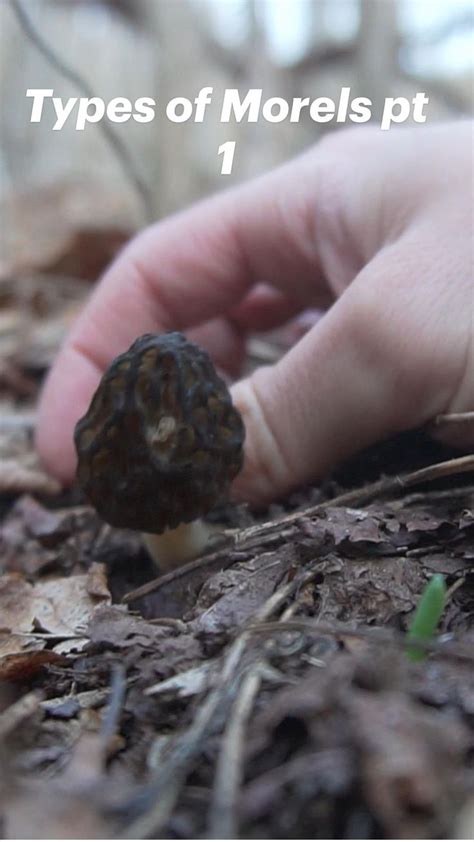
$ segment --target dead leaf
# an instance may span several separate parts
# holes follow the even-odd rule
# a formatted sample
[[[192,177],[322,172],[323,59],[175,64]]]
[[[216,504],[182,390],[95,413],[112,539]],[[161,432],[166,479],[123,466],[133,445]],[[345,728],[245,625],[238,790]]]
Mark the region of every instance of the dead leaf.
[[[218,663],[211,660],[203,663],[198,666],[180,673],[170,678],[152,685],[144,690],[146,696],[166,694],[174,695],[178,698],[186,698],[202,692],[205,688],[209,686],[212,675],[217,673]]]
[[[44,651],[20,652],[2,655],[0,656],[0,680],[5,681],[12,681],[29,680],[41,670],[46,665],[56,663],[60,663],[63,659],[60,655],[52,651],[42,650]]]
[[[0,633],[0,657],[2,657],[13,654],[25,653],[44,649],[47,641],[34,635],[20,634]]]
[[[76,636],[84,631],[98,605],[110,602],[110,595],[106,581],[105,566],[93,563],[88,574],[68,577],[53,577],[38,581],[35,585],[31,585],[19,574],[6,574],[0,578],[0,615],[3,628],[9,629],[13,633],[32,631],[35,625],[40,626],[42,630],[51,634],[68,637]]]
[[[107,588],[104,565],[93,564],[88,574],[63,578],[53,578],[38,582],[33,586],[18,574],[6,574],[0,578],[0,615],[4,631],[0,638],[0,677],[11,680],[26,677],[38,671],[44,664],[62,660],[63,655],[81,651],[89,642],[85,634],[86,628],[98,606],[110,602],[110,594]],[[66,639],[55,644],[52,650],[45,651],[46,639],[27,633],[39,626],[46,632]]]
[[[98,643],[109,648],[123,650],[123,660],[132,671],[138,670],[141,684],[146,687],[155,682],[157,678],[164,679],[196,665],[203,657],[201,645],[193,633],[183,632],[179,634],[170,634],[166,627],[155,625],[129,613],[124,606],[114,606],[104,605],[92,617],[87,633],[88,638],[93,642]]]
[[[107,589],[105,567],[99,564],[92,564],[89,574],[58,578],[51,578],[37,582],[34,588],[34,617],[37,623],[43,630],[52,634],[69,636],[79,633],[82,637],[97,607],[104,603],[108,604],[111,600],[110,593]]]
[[[29,583],[20,574],[10,573],[0,577],[0,630],[7,630],[17,632],[28,632],[33,630],[34,614],[34,597],[33,586]]]
[[[130,614],[125,606],[107,606],[98,610],[91,621],[88,634],[92,641],[110,645],[119,648],[125,648],[133,645],[137,645],[147,648],[153,648],[163,636],[163,629],[146,621],[142,618]]]
[[[221,571],[209,577],[202,587],[193,613],[197,615],[192,628],[199,634],[213,634],[225,632],[234,627],[239,627],[254,614],[265,599],[269,597],[295,558],[290,547],[276,552],[263,553],[252,560],[235,565],[227,570]]]

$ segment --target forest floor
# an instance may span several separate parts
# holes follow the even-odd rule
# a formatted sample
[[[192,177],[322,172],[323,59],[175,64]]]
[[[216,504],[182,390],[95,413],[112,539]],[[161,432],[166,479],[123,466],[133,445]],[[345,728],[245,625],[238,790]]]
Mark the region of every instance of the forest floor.
[[[0,294],[0,824],[5,838],[463,838],[474,815],[474,489],[472,473],[415,472],[459,455],[433,444],[423,430],[404,435],[362,454],[323,483],[256,514],[243,507],[224,507],[215,518],[224,525],[221,538],[207,555],[159,579],[137,535],[107,527],[74,489],[64,492],[40,471],[33,452],[34,410],[39,384],[87,290],[87,282],[65,276],[63,265],[1,281]],[[408,658],[405,633],[427,582],[434,573],[444,574],[449,594],[436,639],[419,661]]]

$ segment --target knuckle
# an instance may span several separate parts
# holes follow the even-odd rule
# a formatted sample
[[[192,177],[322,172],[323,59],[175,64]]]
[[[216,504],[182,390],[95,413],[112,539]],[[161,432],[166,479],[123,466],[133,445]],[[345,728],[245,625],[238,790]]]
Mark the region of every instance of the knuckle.
[[[289,488],[293,472],[283,443],[279,435],[277,426],[274,422],[274,415],[269,412],[261,392],[259,381],[259,371],[254,375],[238,384],[233,393],[234,402],[242,414],[246,431],[246,437],[244,451],[244,467],[237,484],[239,488],[245,489],[245,497],[252,502],[262,503],[271,500]]]

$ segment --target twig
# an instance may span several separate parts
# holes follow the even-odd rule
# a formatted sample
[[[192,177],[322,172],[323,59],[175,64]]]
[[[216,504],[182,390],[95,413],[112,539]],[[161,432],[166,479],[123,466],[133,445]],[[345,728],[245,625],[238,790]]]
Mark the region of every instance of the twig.
[[[242,682],[239,693],[231,710],[229,722],[222,739],[220,752],[214,776],[215,783],[211,802],[209,826],[209,838],[218,839],[238,839],[237,817],[236,819],[238,794],[243,775],[244,738],[246,725],[261,685],[261,675],[258,662],[245,677]]]
[[[122,663],[114,662],[112,669],[112,673],[109,699],[103,717],[100,730],[100,735],[105,744],[114,736],[117,730],[127,687],[125,675],[125,669]]]
[[[474,454],[465,456],[432,465],[404,475],[384,478],[362,488],[358,488],[342,494],[335,498],[272,520],[238,531],[229,531],[225,534],[234,541],[234,546],[247,545],[249,549],[255,540],[261,541],[263,537],[278,532],[282,527],[295,525],[303,518],[311,517],[331,507],[358,505],[366,504],[375,497],[388,495],[418,484],[465,472],[474,472]],[[195,570],[211,565],[222,557],[223,550],[221,549],[213,553],[199,558],[181,567],[155,579],[122,596],[122,602],[129,603],[158,590],[173,581],[187,575]],[[232,564],[231,559],[226,565]]]
[[[158,618],[153,618],[147,621],[150,625],[161,626],[173,629],[174,630],[179,633],[186,633],[188,627],[186,623],[182,620],[177,618],[156,617]]]
[[[263,622],[272,614],[285,603],[288,598],[296,591],[308,584],[320,575],[320,571],[316,569],[307,570],[303,569],[290,581],[281,587],[271,595],[256,613],[252,622]]]
[[[25,35],[51,66],[57,70],[63,77],[69,81],[86,97],[90,99],[96,95],[84,78],[68,65],[44,39],[42,35],[37,31],[20,0],[10,0],[11,7]],[[139,176],[128,148],[119,135],[112,129],[107,121],[99,121],[98,126],[107,142],[112,149],[125,175],[138,195],[141,202],[146,221],[152,221],[154,216],[152,195],[144,181]]]
[[[463,473],[474,472],[474,453],[428,466],[400,477],[395,477],[392,481],[387,483],[387,487],[382,491],[385,493],[395,490],[399,485],[403,488],[446,477]]]
[[[47,711],[54,711],[55,708],[59,707],[68,701],[73,700],[78,703],[82,709],[101,707],[110,695],[110,688],[106,688],[100,688],[81,692],[76,694],[68,693],[61,697],[51,698],[40,702],[40,707]],[[134,683],[130,680],[128,680],[127,687]],[[84,676],[89,675],[85,671]]]
[[[238,795],[243,773],[242,769],[244,733],[246,724],[261,685],[263,662],[256,661],[247,674],[242,683],[236,700],[231,710],[229,721],[221,743],[221,748],[214,776],[215,782],[211,804],[209,838],[226,839],[238,838],[238,830],[236,822]],[[319,572],[315,570],[302,570],[297,577],[284,585],[268,598],[264,604],[256,613],[251,625],[246,628],[251,631],[261,623],[265,625],[265,620],[286,602],[290,595],[316,578]],[[271,625],[278,629],[287,624],[281,619]],[[284,617],[289,615],[285,612]]]
[[[125,594],[121,599],[121,603],[129,603],[158,590],[166,585],[195,571],[208,566],[222,557],[222,549],[207,555],[199,558],[166,573]]]
[[[198,710],[189,728],[176,739],[167,759],[161,766],[157,775],[146,791],[146,799],[152,801],[152,808],[132,822],[120,838],[132,839],[153,838],[162,830],[172,813],[189,770],[190,765],[200,753],[205,742],[222,724],[238,692],[242,668],[242,661],[250,635],[250,628],[244,628],[225,653],[218,683],[209,693],[204,702]],[[265,622],[272,614],[293,592],[316,576],[318,571],[303,570],[294,579],[277,590],[261,607],[252,619],[254,623]]]
[[[302,518],[311,516],[331,507],[361,505],[370,502],[374,497],[385,496],[415,485],[466,472],[474,472],[474,453],[469,455],[434,464],[401,476],[386,477],[376,481],[364,487],[345,492],[337,497],[268,522],[249,527],[239,532],[235,537],[236,545],[246,542],[250,538],[258,537],[284,526],[296,523]]]
[[[168,759],[162,766],[148,790],[147,795],[152,801],[152,807],[130,824],[123,835],[118,838],[135,839],[154,838],[167,822],[173,810],[186,777],[189,765],[201,751],[206,740],[214,731],[217,723],[221,721],[235,695],[237,687],[235,677],[248,641],[248,635],[244,632],[234,642],[227,651],[218,685],[209,694],[204,703],[198,710],[189,728],[180,735],[175,741]]]
[[[404,496],[401,500],[394,503],[393,507],[397,509],[404,507],[408,507],[421,502],[429,502],[443,500],[453,500],[459,497],[463,498],[470,497],[474,492],[474,485],[466,485],[460,487],[447,489],[431,490],[424,492],[413,492]]]
[[[445,599],[446,604],[451,600],[453,596],[464,584],[466,580],[466,576],[462,576],[456,580],[446,592]]]

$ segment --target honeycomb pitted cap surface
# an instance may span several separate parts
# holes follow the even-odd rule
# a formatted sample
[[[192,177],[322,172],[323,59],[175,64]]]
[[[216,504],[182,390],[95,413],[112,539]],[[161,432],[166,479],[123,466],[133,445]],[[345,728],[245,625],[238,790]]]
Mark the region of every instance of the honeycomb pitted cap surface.
[[[158,335],[147,334],[137,339],[126,352],[115,358],[103,376],[87,412],[76,425],[74,439],[78,458],[77,479],[84,492],[103,519],[113,526],[157,533],[190,521],[208,512],[225,494],[232,480],[241,469],[243,457],[244,426],[239,411],[233,406],[228,387],[217,374],[208,355],[177,331]]]

